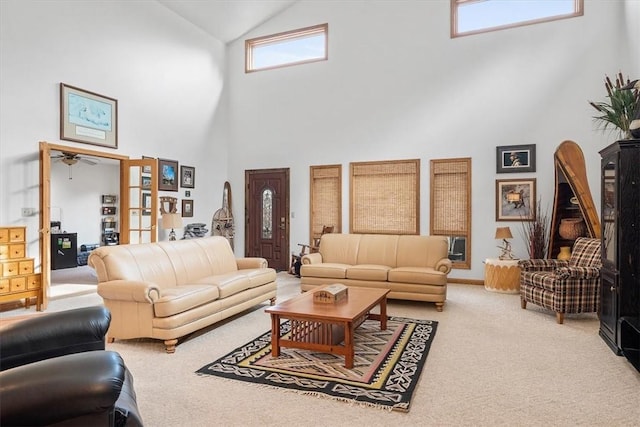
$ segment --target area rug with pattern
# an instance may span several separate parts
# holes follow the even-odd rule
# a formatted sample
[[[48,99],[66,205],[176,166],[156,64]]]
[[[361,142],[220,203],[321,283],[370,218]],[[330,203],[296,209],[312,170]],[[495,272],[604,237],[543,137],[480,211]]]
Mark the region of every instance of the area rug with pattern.
[[[214,376],[293,390],[300,393],[309,394],[405,412],[409,411],[410,403],[436,332],[437,321],[411,319],[399,317],[388,317],[387,330],[381,331],[379,321],[367,320],[357,328],[354,334],[355,353],[353,369],[344,368],[344,357],[313,351],[288,348],[281,348],[280,357],[271,357],[271,335],[270,331],[198,370],[197,374]],[[281,337],[290,334],[290,321],[285,321],[280,326]]]

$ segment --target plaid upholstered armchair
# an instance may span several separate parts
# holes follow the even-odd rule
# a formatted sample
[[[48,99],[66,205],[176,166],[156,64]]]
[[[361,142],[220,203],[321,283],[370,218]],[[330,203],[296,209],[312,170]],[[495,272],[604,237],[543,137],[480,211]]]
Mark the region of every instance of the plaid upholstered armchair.
[[[555,312],[557,323],[562,324],[566,313],[598,312],[600,300],[600,273],[601,263],[600,240],[590,238],[580,237],[575,242],[570,260],[544,259],[519,260],[519,265],[521,269],[520,284],[521,308],[526,309],[527,301]]]

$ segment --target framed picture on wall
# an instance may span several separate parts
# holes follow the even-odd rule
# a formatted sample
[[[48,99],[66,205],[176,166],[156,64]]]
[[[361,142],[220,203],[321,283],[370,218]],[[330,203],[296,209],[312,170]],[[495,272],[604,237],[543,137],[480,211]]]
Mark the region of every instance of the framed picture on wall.
[[[149,192],[143,192],[142,195],[142,209],[143,207],[142,214],[146,216],[151,215],[151,210],[150,210],[152,202],[151,197],[151,193]]]
[[[195,188],[195,167],[185,166],[180,166],[181,176],[181,187],[186,188]]]
[[[534,221],[535,217],[536,209],[535,205],[536,201],[536,179],[524,179],[520,180],[514,179],[508,180],[496,180],[496,221]]]
[[[182,217],[193,217],[193,200],[183,199],[182,202]]]
[[[158,165],[160,178],[158,181],[158,190],[163,191],[178,191],[178,162],[176,161],[164,159],[158,159]]]
[[[496,160],[497,166],[496,173],[508,173],[531,172],[536,172],[536,147],[534,143],[530,145],[521,145],[499,146],[496,149],[497,156]]]
[[[112,98],[62,83],[60,83],[60,139],[117,149],[118,145],[117,131],[118,129],[117,100]]]

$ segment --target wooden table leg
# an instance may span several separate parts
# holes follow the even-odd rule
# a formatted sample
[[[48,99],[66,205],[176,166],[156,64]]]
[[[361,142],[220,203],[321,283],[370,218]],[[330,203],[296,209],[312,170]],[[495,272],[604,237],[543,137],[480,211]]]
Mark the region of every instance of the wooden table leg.
[[[387,328],[387,301],[386,296],[381,300],[380,305],[380,324],[381,330],[386,330]]]
[[[345,334],[344,340],[346,352],[345,357],[345,368],[349,369],[353,368],[354,360],[354,352],[355,354],[354,345],[354,322],[346,322],[344,326]]]
[[[275,314],[271,314],[271,330],[272,352],[272,356],[277,358],[280,354],[280,344],[279,346],[280,335],[279,328],[280,324],[280,320],[279,315]]]

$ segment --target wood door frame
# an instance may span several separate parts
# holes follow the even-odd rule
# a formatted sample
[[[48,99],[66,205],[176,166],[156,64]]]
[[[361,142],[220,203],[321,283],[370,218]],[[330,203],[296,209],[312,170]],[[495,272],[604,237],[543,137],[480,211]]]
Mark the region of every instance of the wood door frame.
[[[244,221],[245,233],[244,246],[245,257],[248,253],[250,244],[249,209],[250,204],[249,185],[249,178],[251,175],[263,173],[282,173],[285,177],[285,198],[284,202],[285,216],[285,225],[286,229],[285,236],[285,241],[282,246],[287,251],[282,253],[283,257],[282,264],[286,262],[287,267],[283,268],[283,271],[287,271],[290,257],[290,168],[268,168],[264,169],[257,169],[245,170],[245,181],[244,186],[245,190],[244,194],[245,202],[245,210]]]
[[[51,214],[50,210],[51,206],[51,150],[62,151],[70,153],[117,160],[119,161],[120,176],[122,176],[122,162],[130,158],[127,156],[118,154],[50,143],[45,141],[40,141],[39,146],[39,165],[40,182],[39,201],[40,223],[39,222],[40,269],[42,278],[43,306],[43,311],[47,308],[50,286],[50,245],[48,244],[51,235],[50,222]],[[119,220],[121,224],[124,210],[120,209]]]

